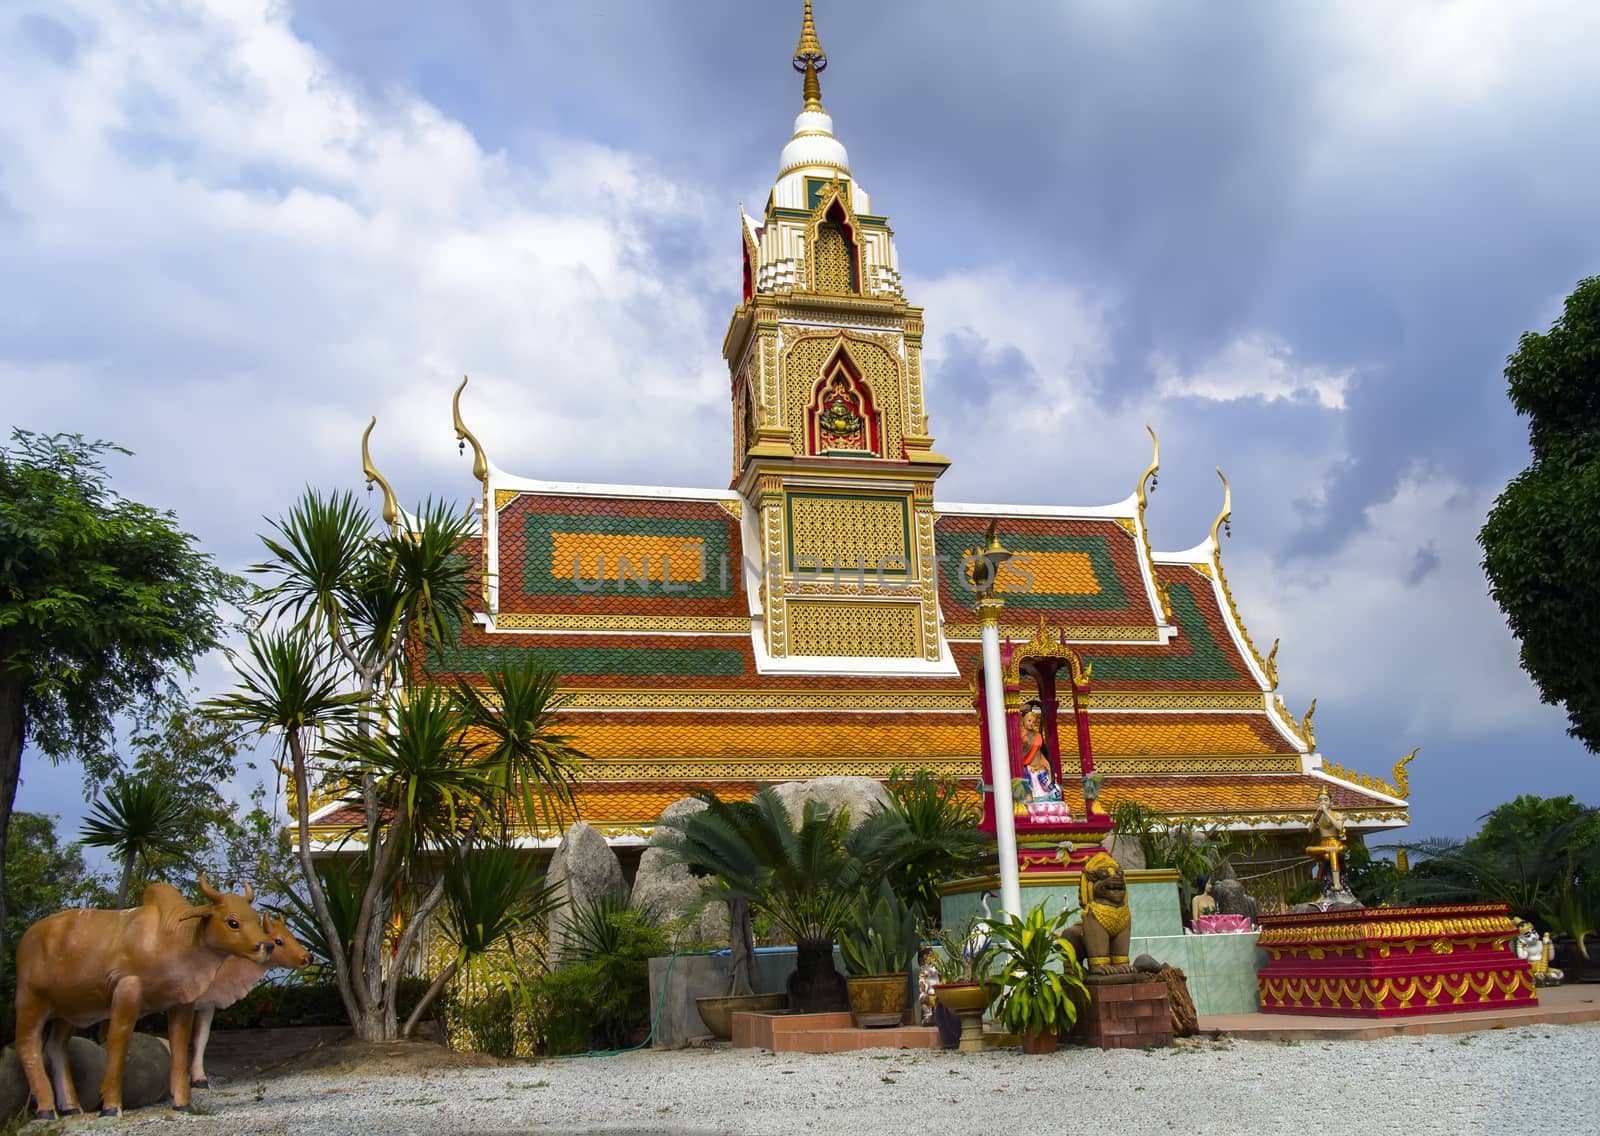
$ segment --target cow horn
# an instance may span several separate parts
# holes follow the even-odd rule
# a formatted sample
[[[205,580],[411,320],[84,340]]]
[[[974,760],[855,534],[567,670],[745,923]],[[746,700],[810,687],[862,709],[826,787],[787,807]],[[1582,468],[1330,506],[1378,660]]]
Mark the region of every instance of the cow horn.
[[[248,880],[242,880],[242,896],[247,903],[253,902],[254,896],[254,890]]]
[[[200,890],[205,897],[212,903],[220,903],[224,898],[222,894],[212,887],[208,882],[203,871],[198,876]]]

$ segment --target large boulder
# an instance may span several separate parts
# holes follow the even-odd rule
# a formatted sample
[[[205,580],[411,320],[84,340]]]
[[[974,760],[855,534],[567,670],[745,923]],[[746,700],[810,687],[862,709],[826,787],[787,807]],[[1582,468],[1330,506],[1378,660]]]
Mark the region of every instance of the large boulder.
[[[84,1112],[93,1113],[100,1108],[100,1087],[105,1071],[107,1056],[105,1050],[89,1039],[75,1036],[68,1039],[68,1062],[70,1074]],[[0,1124],[28,1107],[30,1099],[28,1085],[15,1049],[8,1046],[0,1056]]]
[[[1124,872],[1132,870],[1143,870],[1147,867],[1143,846],[1138,837],[1111,833],[1102,842],[1102,846],[1113,859],[1123,868]]]
[[[136,1031],[130,1035],[123,1077],[123,1108],[130,1109],[148,1107],[164,1100],[170,1093],[171,1058],[166,1040],[157,1036]]]
[[[552,857],[547,874],[547,883],[558,887],[557,894],[564,902],[551,913],[548,922],[548,944],[551,958],[558,960],[570,941],[569,926],[573,911],[605,895],[626,897],[627,889],[619,861],[600,833],[581,820],[568,828]]]
[[[635,906],[656,912],[663,923],[674,923],[674,947],[695,943],[726,945],[729,939],[729,922],[726,903],[706,900],[712,881],[705,877],[696,877],[666,850],[648,847],[641,857],[632,892],[632,901]],[[707,808],[704,803],[691,797],[670,804],[663,812],[660,820],[667,821],[697,813]]]
[[[1217,905],[1217,914],[1243,915],[1255,920],[1260,918],[1260,909],[1258,901],[1247,893],[1239,880],[1231,877],[1211,880],[1211,894]]]
[[[801,820],[806,802],[816,801],[832,814],[843,808],[848,809],[851,829],[862,823],[868,815],[889,804],[890,794],[883,784],[870,777],[830,776],[807,781],[786,783],[776,786],[775,791],[796,824]]]
[[[30,1096],[26,1078],[14,1047],[8,1046],[0,1054],[0,1126],[28,1106]]]

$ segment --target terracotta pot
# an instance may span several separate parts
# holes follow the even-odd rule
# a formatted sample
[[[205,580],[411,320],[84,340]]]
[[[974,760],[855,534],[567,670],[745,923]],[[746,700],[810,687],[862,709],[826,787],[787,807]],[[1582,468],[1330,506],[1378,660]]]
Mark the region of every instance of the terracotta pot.
[[[1058,1035],[1052,1032],[1037,1034],[1022,1034],[1021,1039],[1021,1046],[1023,1053],[1040,1055],[1054,1053],[1058,1044]]]
[[[991,992],[987,983],[964,982],[962,983],[934,984],[933,989],[935,997],[939,1003],[958,1015],[968,1013],[980,1013],[988,1008]]]
[[[763,1012],[780,1011],[785,1008],[786,997],[783,993],[734,996],[716,996],[696,998],[696,1007],[707,1029],[720,1040],[732,1040],[732,1014],[736,1012]]]
[[[847,983],[851,1011],[857,1028],[881,1028],[901,1025],[908,1002],[908,976],[903,974],[848,976]]]

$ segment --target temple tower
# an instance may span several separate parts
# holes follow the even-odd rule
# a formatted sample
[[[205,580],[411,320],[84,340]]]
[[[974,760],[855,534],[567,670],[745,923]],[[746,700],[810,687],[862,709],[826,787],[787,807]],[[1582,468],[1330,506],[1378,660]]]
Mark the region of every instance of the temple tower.
[[[741,211],[742,295],[725,337],[733,413],[733,486],[741,497],[754,636],[761,670],[873,674],[955,673],[940,631],[934,537],[933,484],[949,463],[931,450],[921,371],[922,312],[904,298],[892,230],[855,177],[821,98],[819,75],[827,64],[807,0],[793,66],[803,77],[803,104],[760,219]]]

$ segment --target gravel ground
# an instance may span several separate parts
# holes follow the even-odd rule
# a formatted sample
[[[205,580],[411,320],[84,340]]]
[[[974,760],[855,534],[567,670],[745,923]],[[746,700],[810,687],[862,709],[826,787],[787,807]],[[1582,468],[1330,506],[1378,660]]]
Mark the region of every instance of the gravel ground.
[[[1326,1127],[1337,1133],[1451,1134],[1516,1131],[1552,1136],[1600,1133],[1594,1071],[1600,1067],[1600,1026],[1531,1026],[1463,1035],[1390,1038],[1363,1042],[1199,1042],[1187,1047],[1145,1052],[1065,1049],[1047,1057],[1025,1057],[1013,1049],[975,1055],[884,1050],[844,1055],[776,1055],[757,1050],[685,1050],[465,1068],[374,1069],[361,1062],[227,1083],[196,1095],[200,1113],[185,1115],[153,1110],[115,1121],[81,1121],[66,1127],[205,1136],[400,1133],[657,1133],[689,1136],[827,1133],[837,1136],[1012,1133],[1031,1131],[1086,1133],[1280,1133]]]

